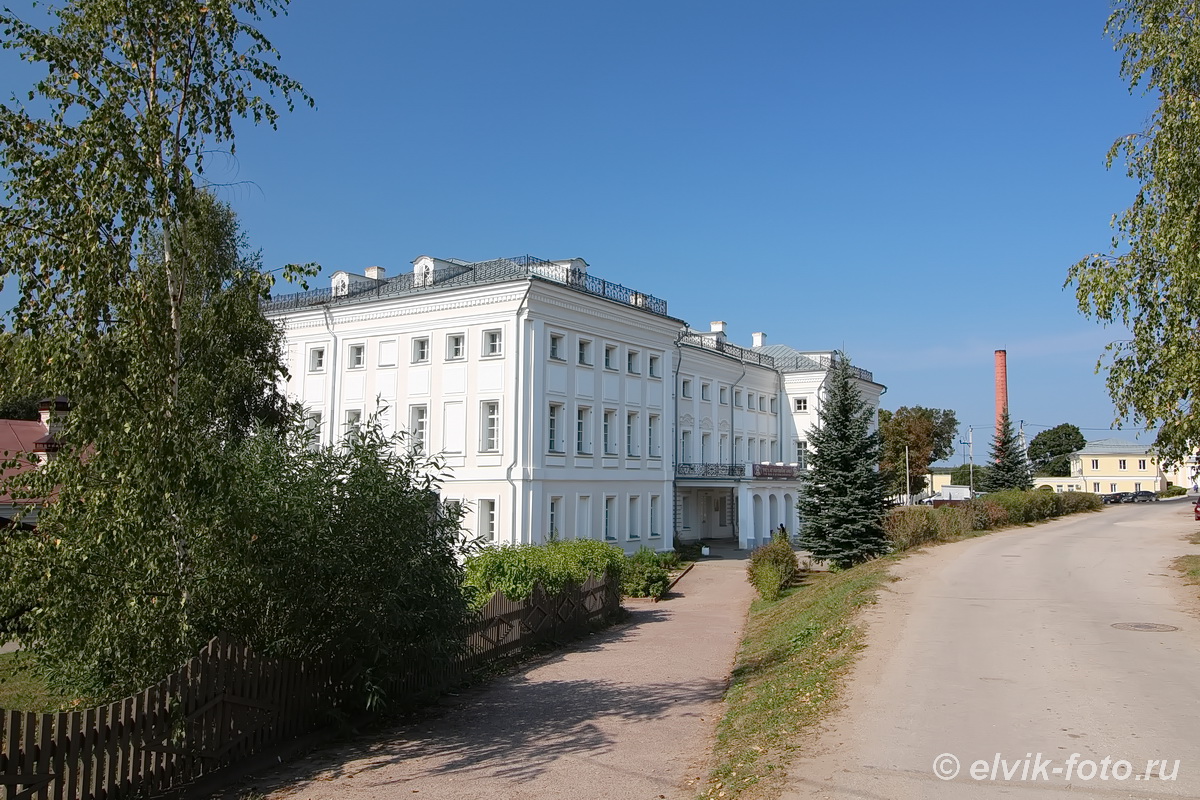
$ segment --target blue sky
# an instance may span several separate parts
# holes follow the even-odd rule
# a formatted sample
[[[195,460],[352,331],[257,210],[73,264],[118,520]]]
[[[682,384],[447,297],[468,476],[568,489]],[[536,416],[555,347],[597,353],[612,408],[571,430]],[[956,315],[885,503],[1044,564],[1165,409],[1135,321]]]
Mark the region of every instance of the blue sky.
[[[306,0],[264,26],[283,56],[283,67],[312,93],[318,105],[283,117],[279,132],[242,125],[235,157],[213,159],[210,173],[269,266],[316,260],[329,272],[379,264],[395,275],[420,254],[476,260],[527,253],[550,259],[583,256],[597,275],[667,299],[671,313],[699,327],[724,319],[734,340],[748,345],[752,330],[801,349],[843,348],[888,387],[883,406],[920,405],[956,409],[961,423],[976,425],[976,457],[985,454],[993,412],[992,353],[1008,349],[1011,414],[1032,433],[1066,421],[1088,429],[1107,429],[1114,413],[1094,363],[1106,343],[1123,335],[1081,318],[1063,281],[1072,262],[1109,244],[1109,217],[1129,204],[1135,189],[1120,169],[1104,170],[1105,151],[1116,137],[1142,127],[1151,105],[1128,91],[1118,76],[1119,56],[1102,32],[1109,6],[1102,0],[812,3],[651,0],[580,4],[545,0],[323,3]],[[28,82],[4,53],[0,77],[15,90]]]

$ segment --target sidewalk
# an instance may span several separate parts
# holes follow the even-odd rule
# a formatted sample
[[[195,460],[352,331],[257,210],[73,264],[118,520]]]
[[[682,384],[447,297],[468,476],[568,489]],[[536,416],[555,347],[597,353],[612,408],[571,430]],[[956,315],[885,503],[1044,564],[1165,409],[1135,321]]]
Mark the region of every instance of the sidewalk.
[[[297,800],[392,798],[417,795],[444,800],[491,797],[509,800],[568,798],[692,798],[706,774],[712,737],[752,591],[745,577],[743,554],[731,552],[699,563],[680,582],[669,599],[659,603],[627,602],[631,620],[591,637],[524,670],[457,697],[446,698],[430,719],[333,750],[327,750],[259,777],[256,788],[274,798]]]

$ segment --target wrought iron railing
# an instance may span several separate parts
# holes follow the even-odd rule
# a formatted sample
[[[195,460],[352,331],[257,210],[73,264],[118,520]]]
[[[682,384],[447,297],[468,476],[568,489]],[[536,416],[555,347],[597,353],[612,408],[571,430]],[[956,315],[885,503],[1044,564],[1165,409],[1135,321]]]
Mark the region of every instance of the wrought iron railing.
[[[266,301],[264,311],[273,312],[331,303],[356,302],[402,294],[524,278],[537,278],[566,286],[574,290],[633,306],[661,316],[668,316],[666,300],[587,274],[583,270],[526,255],[469,264],[461,263],[435,270],[428,276],[419,276],[409,273],[383,281],[362,282],[348,287],[341,293],[335,294],[330,288],[286,295]]]
[[[802,474],[802,470],[799,464],[754,463],[752,466],[752,477],[758,478],[793,479],[797,478]]]
[[[774,369],[776,365],[774,358],[761,353],[729,343],[717,335],[687,333],[680,336],[679,343],[684,346],[688,346],[724,354],[747,363],[751,363]]]
[[[831,368],[837,361],[837,357],[821,354],[804,355],[777,357],[774,361],[776,368],[783,373],[825,371]],[[874,382],[872,373],[864,369],[851,365],[849,369],[852,375],[859,379],[869,382]]]
[[[745,464],[691,463],[678,463],[675,469],[676,476],[683,477],[745,477]]]

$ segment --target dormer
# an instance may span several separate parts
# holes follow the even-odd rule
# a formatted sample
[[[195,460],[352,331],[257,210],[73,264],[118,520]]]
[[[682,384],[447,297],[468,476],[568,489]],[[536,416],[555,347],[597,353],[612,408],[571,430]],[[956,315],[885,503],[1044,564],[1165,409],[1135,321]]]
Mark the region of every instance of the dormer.
[[[414,266],[413,273],[413,287],[433,286],[437,273],[457,266],[455,263],[425,255],[421,255],[412,262]]]
[[[333,273],[331,277],[331,289],[333,297],[344,297],[356,291],[377,285],[380,281],[371,278],[366,275],[352,273],[342,270]]]

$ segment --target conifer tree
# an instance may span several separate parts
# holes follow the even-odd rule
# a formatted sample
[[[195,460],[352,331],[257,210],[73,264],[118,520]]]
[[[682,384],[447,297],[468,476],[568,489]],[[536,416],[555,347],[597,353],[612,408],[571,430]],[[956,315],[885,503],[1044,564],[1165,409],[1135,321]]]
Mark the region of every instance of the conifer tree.
[[[829,561],[837,568],[846,568],[886,553],[889,546],[883,527],[883,519],[887,504],[884,496],[883,479],[878,470],[880,451],[879,434],[871,430],[874,411],[863,398],[855,385],[848,360],[840,353],[835,360],[828,379],[828,393],[819,413],[818,424],[810,434],[809,441],[815,450],[809,460],[809,472],[804,476],[798,507],[801,517],[800,544],[817,559]]]
[[[1007,409],[1002,416],[1001,430],[995,435],[991,452],[991,462],[980,483],[980,488],[984,491],[991,492],[1012,489],[1029,490],[1032,486],[1032,473],[1025,453],[1016,436]]]

